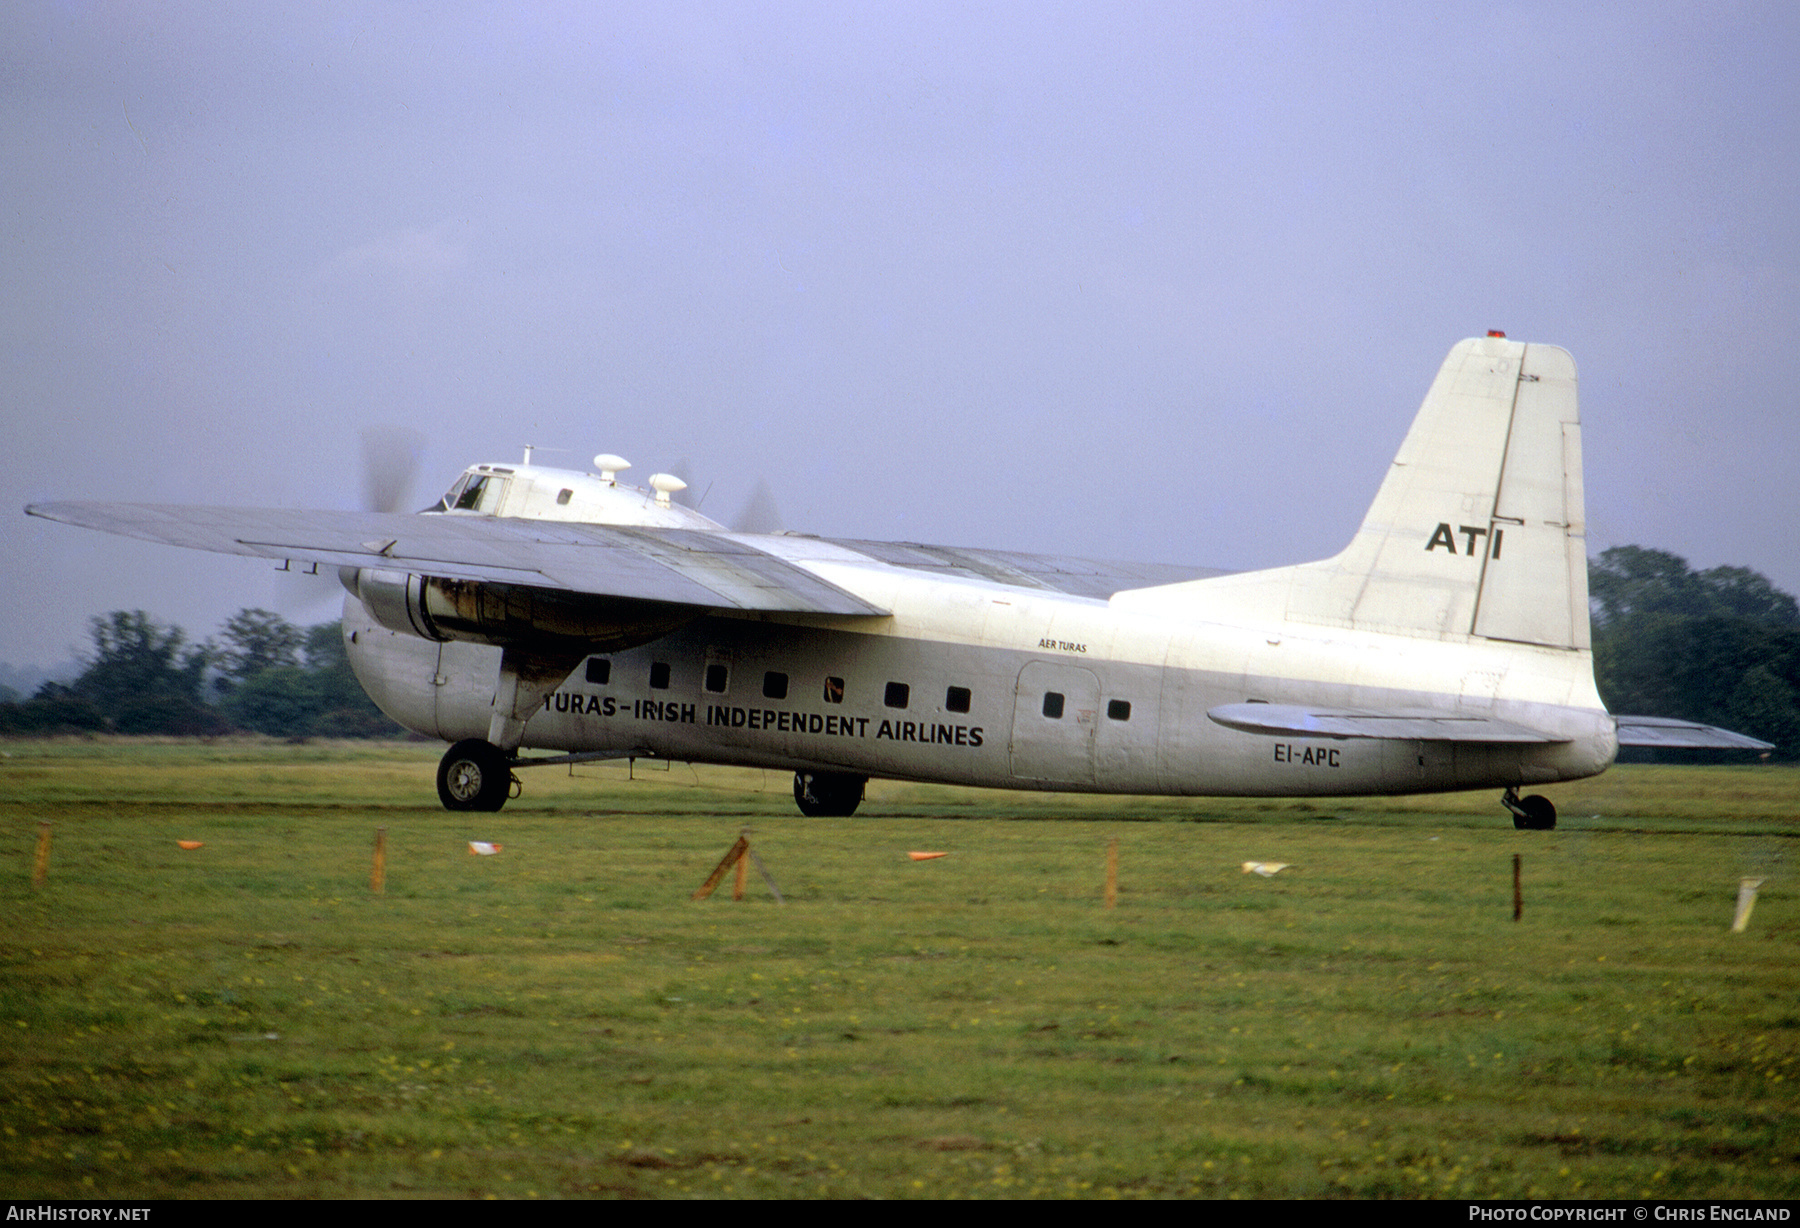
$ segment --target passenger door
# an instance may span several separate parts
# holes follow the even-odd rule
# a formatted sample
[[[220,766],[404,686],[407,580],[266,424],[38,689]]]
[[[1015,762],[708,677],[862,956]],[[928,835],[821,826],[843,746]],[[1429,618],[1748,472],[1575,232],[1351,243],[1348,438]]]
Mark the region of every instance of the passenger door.
[[[1097,676],[1086,668],[1042,661],[1029,663],[1021,670],[1016,687],[1014,719],[1010,751],[1012,776],[1019,779],[1068,784],[1093,784],[1095,779],[1095,739],[1099,708],[1100,688]]]

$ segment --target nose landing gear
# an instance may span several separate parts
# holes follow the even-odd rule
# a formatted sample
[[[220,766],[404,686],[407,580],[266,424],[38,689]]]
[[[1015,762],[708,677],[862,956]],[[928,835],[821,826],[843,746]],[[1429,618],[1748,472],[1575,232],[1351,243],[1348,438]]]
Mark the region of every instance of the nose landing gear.
[[[1501,803],[1513,815],[1515,830],[1554,830],[1556,823],[1557,814],[1554,804],[1541,795],[1529,795],[1520,799],[1516,789],[1509,787],[1502,796]]]

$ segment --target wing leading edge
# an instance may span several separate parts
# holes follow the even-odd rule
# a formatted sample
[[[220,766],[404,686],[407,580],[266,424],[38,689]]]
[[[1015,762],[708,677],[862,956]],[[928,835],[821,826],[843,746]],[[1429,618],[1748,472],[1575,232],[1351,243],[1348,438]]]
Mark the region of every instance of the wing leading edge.
[[[484,582],[506,583],[707,608],[880,617],[888,612],[804,569],[725,534],[680,529],[620,527],[581,523],[468,516],[192,507],[103,503],[51,503],[26,507],[27,514],[109,533],[193,549],[341,567],[367,567]]]

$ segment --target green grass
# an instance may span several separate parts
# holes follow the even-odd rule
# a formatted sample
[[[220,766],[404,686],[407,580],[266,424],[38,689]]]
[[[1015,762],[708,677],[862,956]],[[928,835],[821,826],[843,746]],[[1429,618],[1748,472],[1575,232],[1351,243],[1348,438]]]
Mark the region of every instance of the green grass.
[[[1301,802],[1074,798],[877,784],[856,820],[801,819],[782,775],[708,770],[539,769],[500,816],[448,816],[434,804],[435,746],[71,741],[0,744],[0,1038],[0,1197],[1125,1196],[1800,1197],[1800,999],[1795,972],[1800,916],[1786,861],[1800,808],[1800,772],[1785,768],[1630,768],[1550,792],[1564,814],[1557,833],[1515,833],[1492,795]],[[753,872],[746,901],[687,898],[744,826],[789,901],[777,906]],[[1727,933],[1740,876],[1768,876],[1747,934]],[[55,824],[48,884],[29,885],[38,820]],[[1107,841],[1120,841],[1120,904],[1099,907]],[[388,891],[368,891],[376,827],[388,829]],[[1525,919],[1511,921],[1512,854],[1523,855]],[[1240,872],[1250,858],[1294,863],[1272,880]],[[503,842],[501,856],[471,857],[469,838]]]

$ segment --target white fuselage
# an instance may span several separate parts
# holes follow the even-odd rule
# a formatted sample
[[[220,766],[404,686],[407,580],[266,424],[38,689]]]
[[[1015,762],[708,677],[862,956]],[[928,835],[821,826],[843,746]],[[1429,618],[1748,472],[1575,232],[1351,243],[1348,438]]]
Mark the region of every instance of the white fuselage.
[[[1179,795],[1342,795],[1514,786],[1585,777],[1604,770],[1615,752],[1612,721],[1594,697],[1586,653],[1508,644],[1449,644],[1345,629],[1241,626],[1114,609],[1109,602],[959,580],[925,580],[881,564],[836,562],[829,578],[892,609],[881,619],[756,615],[709,616],[650,644],[583,662],[528,721],[523,745],[532,748],[1013,788]],[[346,602],[345,630],[360,679],[383,709],[409,729],[449,741],[481,737],[488,728],[501,650],[468,642],[433,643],[376,626],[353,597]],[[1213,707],[1250,701],[1469,711],[1556,728],[1571,740],[1549,745],[1453,744],[1405,739],[1275,738],[1228,729],[1206,716]],[[1046,716],[1045,695],[1062,695],[1060,716]]]

